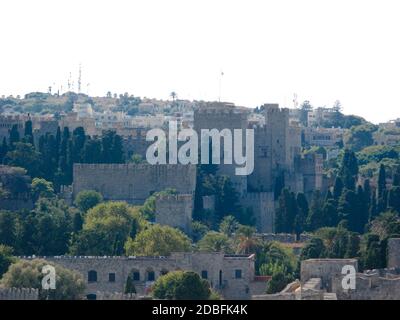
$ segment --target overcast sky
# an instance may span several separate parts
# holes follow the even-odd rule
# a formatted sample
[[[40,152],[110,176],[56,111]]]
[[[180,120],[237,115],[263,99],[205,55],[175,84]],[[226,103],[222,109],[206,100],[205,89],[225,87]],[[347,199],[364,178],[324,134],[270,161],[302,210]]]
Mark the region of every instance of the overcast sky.
[[[220,92],[220,73],[224,73],[221,84],[221,99],[249,107],[276,102],[289,107],[293,105],[293,94],[297,94],[299,102],[309,99],[314,106],[331,106],[336,99],[341,100],[345,113],[356,113],[376,123],[399,117],[400,47],[400,4],[398,0],[361,1],[355,0],[337,0],[333,1],[313,0],[240,1],[228,0],[104,0],[0,0],[0,95],[21,94],[33,91],[46,91],[49,85],[58,90],[62,85],[65,92],[70,71],[77,83],[78,67],[82,62],[82,91],[95,95],[105,95],[107,91],[167,99],[171,91],[175,91],[181,99],[217,100]]]

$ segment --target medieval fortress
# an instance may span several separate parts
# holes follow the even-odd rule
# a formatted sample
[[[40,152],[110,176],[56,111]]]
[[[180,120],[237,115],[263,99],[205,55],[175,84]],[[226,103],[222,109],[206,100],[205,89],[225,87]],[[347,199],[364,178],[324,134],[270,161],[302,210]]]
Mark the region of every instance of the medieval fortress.
[[[388,269],[368,271],[356,274],[356,290],[344,290],[341,285],[343,266],[352,266],[358,271],[357,259],[315,259],[302,261],[300,281],[289,284],[282,292],[272,295],[264,294],[267,278],[255,276],[255,255],[228,255],[220,253],[175,253],[168,257],[42,257],[51,262],[81,272],[87,284],[86,294],[88,298],[115,298],[115,292],[121,293],[119,298],[128,299],[133,298],[121,295],[128,276],[132,275],[138,295],[146,295],[151,284],[160,276],[172,270],[193,270],[209,281],[212,287],[228,299],[387,299],[400,299],[400,239],[390,239],[388,245]],[[193,121],[182,121],[181,125],[191,127],[199,133],[203,129],[232,129],[254,129],[254,171],[249,175],[235,175],[235,165],[220,163],[217,174],[229,176],[239,196],[241,206],[251,211],[255,218],[257,230],[263,237],[274,233],[276,199],[275,190],[277,185],[284,185],[296,193],[303,192],[308,198],[314,190],[327,191],[328,183],[323,174],[323,160],[321,155],[313,154],[301,155],[302,131],[297,122],[291,121],[289,109],[281,108],[276,104],[265,104],[256,122],[250,117],[248,109],[225,103],[209,103],[194,109]],[[62,193],[65,198],[72,201],[79,192],[85,190],[95,190],[101,193],[106,201],[124,201],[139,206],[152,194],[170,188],[176,190],[176,194],[157,197],[155,205],[155,222],[179,228],[190,235],[197,174],[195,165],[169,164],[151,165],[145,162],[137,164],[73,164],[73,186],[63,186]],[[117,133],[123,133],[124,147],[127,157],[137,153],[145,160],[147,147],[152,143],[146,140],[147,128],[118,128]],[[73,119],[69,122],[67,117],[57,123],[39,120],[33,123],[36,133],[53,132],[58,126],[85,126],[86,122]],[[0,299],[37,299],[37,291],[10,289],[0,289]],[[0,136],[4,136],[16,119],[7,117],[0,126]],[[214,196],[204,196],[203,209],[213,210],[215,205]],[[247,147],[243,140],[242,148]],[[21,124],[24,119],[17,119]],[[27,259],[38,257],[21,257]],[[96,127],[95,133],[101,130]],[[17,126],[22,131],[24,127]]]
[[[240,204],[252,211],[259,232],[274,232],[275,197],[274,190],[277,183],[283,183],[294,192],[303,192],[309,196],[313,190],[321,190],[325,187],[322,166],[323,159],[318,155],[312,154],[301,157],[301,134],[298,126],[289,124],[289,109],[282,109],[277,105],[264,105],[264,125],[254,125],[249,122],[247,109],[228,104],[218,103],[211,103],[194,111],[194,129],[200,134],[201,129],[233,130],[250,128],[254,129],[254,172],[248,176],[235,174],[235,165],[221,163],[218,167],[218,174],[229,176],[236,190],[240,196]],[[169,188],[175,189],[179,195],[185,195],[181,198],[186,200],[191,196],[193,200],[196,184],[196,169],[195,165],[165,164],[153,165],[145,164],[75,164],[73,170],[72,198],[82,190],[95,190],[100,192],[106,200],[120,200],[140,205],[153,193]],[[191,217],[192,206],[170,199],[159,199],[157,207],[161,209],[162,215],[158,212],[158,221],[188,230],[188,221]],[[141,143],[147,144],[137,148],[144,159],[146,147],[150,143],[144,139],[140,138]],[[242,147],[245,148],[246,144],[242,142]],[[164,205],[163,201],[169,203]]]

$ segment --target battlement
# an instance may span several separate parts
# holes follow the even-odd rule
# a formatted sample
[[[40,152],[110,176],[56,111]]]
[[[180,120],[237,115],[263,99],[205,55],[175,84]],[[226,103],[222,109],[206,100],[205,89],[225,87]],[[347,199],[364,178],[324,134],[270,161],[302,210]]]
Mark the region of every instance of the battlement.
[[[135,164],[131,163],[129,164],[74,164],[73,171],[73,194],[74,196],[83,190],[94,190],[100,192],[106,200],[126,201],[135,204],[142,204],[152,194],[170,188],[175,189],[178,194],[193,194],[195,189],[196,181],[196,165],[166,164],[153,165],[146,163]]]
[[[38,289],[28,288],[1,288],[0,286],[0,300],[38,300],[39,294],[39,293]]]
[[[175,194],[171,195],[158,195],[157,198],[158,201],[178,202],[189,201],[191,202],[193,200],[193,196],[190,194]]]

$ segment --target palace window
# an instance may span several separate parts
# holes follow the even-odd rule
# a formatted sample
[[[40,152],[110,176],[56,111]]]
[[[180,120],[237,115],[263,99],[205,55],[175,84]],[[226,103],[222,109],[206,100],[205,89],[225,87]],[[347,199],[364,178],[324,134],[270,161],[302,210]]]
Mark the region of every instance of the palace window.
[[[90,270],[88,273],[88,280],[89,284],[91,282],[97,282],[97,272],[93,270]]]
[[[237,279],[241,279],[242,277],[242,270],[240,269],[236,269],[235,272],[235,278]]]
[[[116,277],[115,273],[109,273],[109,282],[115,282]]]

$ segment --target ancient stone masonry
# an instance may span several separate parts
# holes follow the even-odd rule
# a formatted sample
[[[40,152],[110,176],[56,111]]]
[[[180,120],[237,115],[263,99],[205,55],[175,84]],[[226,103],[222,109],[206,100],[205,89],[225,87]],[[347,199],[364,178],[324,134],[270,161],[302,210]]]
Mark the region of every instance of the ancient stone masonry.
[[[334,278],[342,275],[342,268],[347,265],[350,265],[354,267],[357,272],[358,268],[358,261],[355,259],[310,259],[301,262],[301,283],[303,284],[312,278],[321,278],[321,286],[331,292],[332,286],[332,281]]]
[[[296,172],[301,172],[303,176],[303,192],[309,196],[314,190],[318,190],[323,191],[323,156],[320,154],[307,154],[303,157],[299,157],[301,156],[296,157],[295,162],[295,168]]]
[[[232,132],[236,129],[242,129],[244,131],[247,127],[247,119],[249,112],[246,108],[235,107],[234,105],[225,103],[209,103],[195,110],[194,115],[194,128],[199,136],[201,138],[201,130],[204,129],[210,129],[208,130],[216,129],[220,131],[224,129],[228,129]],[[229,176],[236,189],[240,194],[246,191],[247,187],[247,180],[246,176],[239,176],[235,174],[235,165],[223,164],[223,159],[221,159],[221,163],[218,167],[218,174]],[[243,155],[245,148],[245,134],[243,134],[242,148]],[[221,156],[223,153],[223,143],[221,143]]]
[[[388,240],[388,265],[387,263],[388,268],[400,268],[400,238],[392,238]]]
[[[196,272],[203,278],[208,280],[212,288],[219,292],[227,299],[249,299],[251,295],[260,293],[256,290],[252,292],[255,282],[254,255],[226,255],[222,253],[174,253],[170,256],[166,257],[74,257],[67,256],[51,257],[42,257],[48,261],[55,263],[67,268],[81,273],[86,283],[86,295],[95,295],[97,291],[106,292],[123,292],[129,273],[133,277],[136,290],[139,295],[148,294],[150,287],[158,277],[168,272],[176,270],[184,270]],[[26,259],[33,259],[33,257],[20,257]]]
[[[241,205],[246,209],[250,209],[253,216],[255,218],[257,230],[260,232],[267,232],[272,233],[274,230],[275,208],[274,203],[274,194],[271,192],[259,192],[254,193],[247,193],[243,194],[240,200]]]
[[[176,228],[180,229],[187,234],[191,234],[191,227],[193,207],[193,197],[191,194],[187,195],[181,194],[183,195],[166,195],[157,197],[155,205],[155,209],[156,213],[155,222],[162,225],[167,225]]]
[[[25,124],[26,121],[31,120],[32,122],[32,130],[36,146],[40,136],[44,135],[47,133],[55,135],[57,131],[58,123],[55,119],[37,116],[32,116],[24,114],[19,115],[0,115],[0,141],[2,141],[4,137],[8,140],[9,138],[9,133],[13,126],[17,124],[18,131],[21,138],[24,134]]]
[[[170,188],[174,189],[180,194],[193,194],[195,190],[196,180],[196,167],[193,165],[161,165],[139,164],[74,164],[73,173],[73,196],[75,197],[80,191],[87,190],[95,190],[101,193],[105,200],[119,200],[126,201],[133,204],[143,204],[146,199],[152,194]]]
[[[400,300],[400,269],[383,269],[379,270],[366,271],[363,273],[357,273],[355,281],[355,289],[344,290],[342,286],[342,277],[335,276],[332,281],[332,292],[335,292],[339,300]]]
[[[1,288],[0,286],[0,300],[38,300],[38,298],[39,294],[38,289],[24,288]]]

